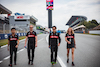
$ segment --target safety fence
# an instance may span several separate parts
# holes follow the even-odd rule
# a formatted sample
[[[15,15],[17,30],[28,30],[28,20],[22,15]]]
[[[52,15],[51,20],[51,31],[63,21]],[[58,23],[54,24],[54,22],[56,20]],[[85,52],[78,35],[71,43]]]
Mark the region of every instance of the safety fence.
[[[9,38],[8,37],[11,33],[7,34],[0,34],[0,40],[5,39]],[[20,36],[18,37],[22,36],[25,36],[27,34],[25,33],[16,33],[16,35]]]

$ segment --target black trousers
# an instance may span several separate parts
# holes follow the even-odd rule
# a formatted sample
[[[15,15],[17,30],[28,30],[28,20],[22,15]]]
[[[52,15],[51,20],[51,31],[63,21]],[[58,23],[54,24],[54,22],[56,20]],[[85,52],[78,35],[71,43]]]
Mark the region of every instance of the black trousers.
[[[13,51],[14,53],[14,61],[16,64],[17,54],[17,48],[10,48],[10,64],[12,64],[13,58]]]
[[[27,52],[28,52],[28,59],[29,59],[29,61],[32,61],[33,62],[34,59],[34,51],[35,51],[35,48],[32,49],[29,49],[28,47]],[[30,51],[32,50],[32,54],[30,55],[31,52]],[[32,57],[30,58],[30,57]],[[32,58],[32,59],[31,59]]]
[[[51,46],[51,62],[56,62],[57,56],[58,46]]]

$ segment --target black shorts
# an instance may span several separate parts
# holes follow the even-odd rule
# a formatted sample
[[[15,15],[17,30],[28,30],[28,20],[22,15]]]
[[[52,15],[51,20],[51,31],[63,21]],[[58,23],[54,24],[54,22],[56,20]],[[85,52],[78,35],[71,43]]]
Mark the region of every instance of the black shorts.
[[[73,44],[67,44],[67,48],[75,48],[75,45]]]

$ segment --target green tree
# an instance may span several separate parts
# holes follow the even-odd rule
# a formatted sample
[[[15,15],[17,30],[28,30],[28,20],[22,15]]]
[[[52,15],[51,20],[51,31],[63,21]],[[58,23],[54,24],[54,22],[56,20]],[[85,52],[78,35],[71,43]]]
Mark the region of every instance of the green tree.
[[[90,22],[95,24],[98,25],[100,24],[94,19]]]
[[[84,21],[79,24],[80,25],[78,26],[83,25],[88,29],[91,29],[99,25],[97,21],[95,20],[91,20],[93,21]]]

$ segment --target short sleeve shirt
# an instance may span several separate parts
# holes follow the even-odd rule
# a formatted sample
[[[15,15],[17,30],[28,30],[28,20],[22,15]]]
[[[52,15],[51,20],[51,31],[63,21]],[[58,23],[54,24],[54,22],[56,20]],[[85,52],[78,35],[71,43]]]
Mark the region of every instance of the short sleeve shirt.
[[[74,34],[69,35],[68,33],[64,36],[68,38],[66,39],[72,43],[70,44],[74,44]],[[68,44],[68,43],[67,42],[67,44]]]
[[[58,44],[59,33],[55,32],[57,33],[52,33],[54,32],[50,33],[49,38],[50,36],[50,42],[51,46],[54,46]]]
[[[20,38],[15,34],[13,37],[12,34],[8,36],[8,39],[10,43],[9,42],[10,46],[11,47],[15,47],[17,44],[17,40]]]
[[[33,32],[28,31],[30,32],[27,32],[26,36],[28,37],[28,44],[35,44],[35,36],[37,36],[36,32],[32,31]]]

